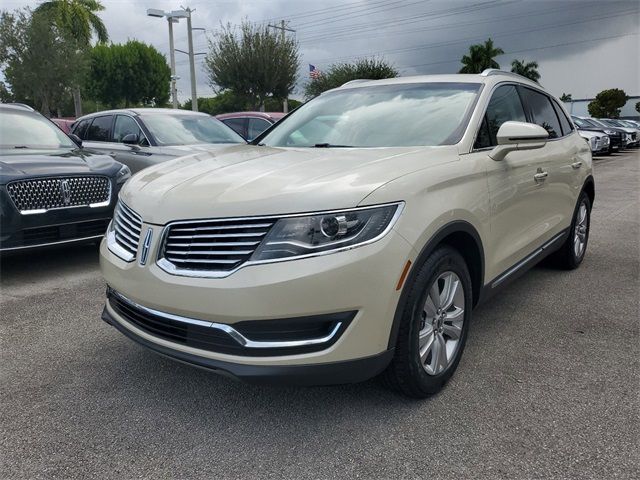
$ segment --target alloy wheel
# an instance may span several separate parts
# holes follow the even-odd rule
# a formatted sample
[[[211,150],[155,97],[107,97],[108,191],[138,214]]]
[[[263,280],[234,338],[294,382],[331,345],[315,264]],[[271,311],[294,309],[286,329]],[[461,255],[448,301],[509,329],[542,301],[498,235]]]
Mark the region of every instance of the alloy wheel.
[[[586,202],[582,202],[579,208],[574,231],[574,236],[573,245],[575,257],[576,259],[580,259],[586,247],[588,224],[588,214]]]
[[[451,271],[446,271],[437,277],[429,289],[421,314],[421,321],[418,335],[420,362],[427,374],[432,375],[438,375],[448,368],[454,359],[461,339],[464,321],[465,297],[464,287],[458,275]]]

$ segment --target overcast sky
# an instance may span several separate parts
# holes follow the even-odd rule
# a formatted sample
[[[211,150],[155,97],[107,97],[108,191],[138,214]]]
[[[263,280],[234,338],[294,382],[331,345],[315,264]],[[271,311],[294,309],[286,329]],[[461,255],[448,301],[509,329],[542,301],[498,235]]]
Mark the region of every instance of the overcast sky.
[[[106,8],[101,14],[113,43],[136,39],[149,43],[168,56],[168,33],[166,21],[146,16],[146,8],[178,9],[182,6],[197,9],[193,14],[193,27],[204,27],[206,32],[194,31],[195,52],[207,52],[207,37],[213,36],[221,23],[238,23],[244,19],[259,23],[272,23],[287,19],[299,43],[302,61],[298,83],[301,87],[308,78],[308,63],[314,64],[322,70],[333,63],[374,55],[384,58],[395,66],[403,76],[419,74],[454,73],[460,68],[460,59],[470,45],[491,37],[506,53],[496,58],[502,68],[509,69],[513,58],[538,61],[542,84],[554,94],[571,93],[574,99],[591,97],[605,88],[622,88],[630,95],[640,95],[640,0],[608,0],[588,1],[566,0],[351,0],[335,1],[285,0],[183,0],[167,1],[163,0],[101,0]],[[190,96],[188,57],[177,52],[178,95],[182,101]],[[203,69],[203,56],[198,56],[196,66],[198,96],[214,95]],[[176,48],[187,50],[186,21],[175,26]],[[3,0],[2,8],[36,7],[40,1]]]

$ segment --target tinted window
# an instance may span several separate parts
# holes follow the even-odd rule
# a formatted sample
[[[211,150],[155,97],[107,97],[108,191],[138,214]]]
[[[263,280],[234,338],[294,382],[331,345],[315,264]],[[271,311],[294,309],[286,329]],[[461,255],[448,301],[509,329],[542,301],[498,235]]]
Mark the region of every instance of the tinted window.
[[[141,139],[142,133],[138,125],[134,119],[128,116],[122,115],[117,115],[115,121],[113,138],[115,142],[121,142],[124,137],[129,134],[134,134],[138,136],[139,142]]]
[[[263,119],[255,118],[249,118],[248,123],[248,134],[247,139],[252,140],[260,134],[269,127],[271,126],[271,123]]]
[[[563,135],[558,118],[552,106],[550,99],[545,95],[536,91],[526,88],[522,89],[523,98],[529,109],[533,122],[545,128],[549,134],[549,138],[557,138]]]
[[[83,120],[77,124],[74,128],[72,133],[73,133],[79,137],[79,138],[84,139],[85,137],[86,131],[88,126],[90,122],[90,120]]]
[[[527,122],[526,116],[519,96],[516,87],[512,85],[504,85],[497,88],[494,92],[491,98],[476,141],[474,148],[485,148],[497,145],[496,135],[501,125],[507,121],[514,121]]]
[[[231,118],[222,120],[223,123],[233,129],[237,133],[246,138],[246,129],[245,127],[247,119],[243,118]]]
[[[226,144],[245,143],[243,138],[239,136],[231,129],[218,120],[208,115],[186,114],[150,113],[142,117],[145,125],[159,145],[172,145],[215,144]]]
[[[110,140],[110,131],[112,119],[112,116],[101,116],[93,119],[92,123],[89,127],[85,136],[86,140],[91,141],[102,141],[106,142]]]
[[[289,115],[286,120],[278,123],[261,142],[269,146],[313,147],[317,145],[363,147],[399,147],[449,145],[457,143],[466,128],[469,115],[481,85],[472,83],[434,82],[422,83],[370,86],[340,89],[325,93],[304,104]]]
[[[38,114],[33,112],[19,111],[14,111],[7,109],[2,109],[0,116],[0,147],[8,149],[25,148],[41,149],[76,148],[76,146],[67,135],[62,132],[58,127],[45,118]]]
[[[573,127],[568,119],[564,113],[564,112],[557,102],[553,101],[553,105],[555,109],[561,125],[563,135],[568,135],[573,129]]]

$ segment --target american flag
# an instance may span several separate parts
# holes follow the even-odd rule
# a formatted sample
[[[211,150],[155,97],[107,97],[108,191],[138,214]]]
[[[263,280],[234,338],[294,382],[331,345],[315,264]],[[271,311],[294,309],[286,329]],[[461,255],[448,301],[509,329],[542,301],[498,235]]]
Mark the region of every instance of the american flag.
[[[317,69],[314,65],[310,64],[309,65],[309,75],[311,79],[317,79],[320,77],[321,73],[321,71]]]

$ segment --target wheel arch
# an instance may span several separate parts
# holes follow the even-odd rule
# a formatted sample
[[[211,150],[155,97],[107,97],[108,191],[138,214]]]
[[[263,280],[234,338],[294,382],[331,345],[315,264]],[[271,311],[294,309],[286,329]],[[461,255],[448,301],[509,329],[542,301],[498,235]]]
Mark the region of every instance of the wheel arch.
[[[446,224],[442,227],[427,241],[414,261],[404,284],[396,309],[390,334],[388,348],[393,348],[396,342],[401,320],[403,315],[410,287],[418,270],[415,266],[420,266],[439,245],[447,245],[456,249],[463,257],[468,267],[472,282],[473,306],[477,304],[479,300],[484,281],[484,251],[480,235],[471,223],[460,220]]]
[[[584,185],[583,183],[582,191],[586,193],[588,195],[591,205],[592,206],[593,206],[595,198],[595,183],[594,179],[592,175],[589,175],[585,180]]]

